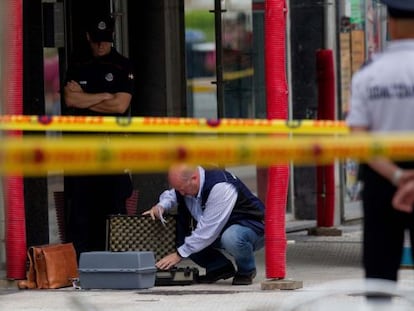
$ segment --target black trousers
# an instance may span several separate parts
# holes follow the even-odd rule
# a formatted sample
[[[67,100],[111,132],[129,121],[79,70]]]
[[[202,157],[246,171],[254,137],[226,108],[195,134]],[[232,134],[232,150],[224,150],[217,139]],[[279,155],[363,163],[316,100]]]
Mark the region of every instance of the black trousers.
[[[398,277],[398,271],[401,263],[404,238],[404,233],[406,229],[410,229],[410,239],[414,242],[414,214],[410,214],[397,211],[392,206],[392,199],[396,189],[390,182],[367,166],[364,166],[362,176],[364,187],[362,194],[364,215],[364,225],[363,262],[366,278],[378,278],[396,281]],[[412,163],[399,163],[399,167],[414,168]],[[411,248],[414,259],[414,248]]]
[[[126,214],[126,199],[132,194],[132,183],[130,177],[126,174],[121,174],[117,175],[76,176],[65,176],[64,185],[66,230],[67,242],[73,242],[79,258],[80,252],[95,251],[101,251],[105,250],[106,244],[106,224],[107,216],[111,214]]]

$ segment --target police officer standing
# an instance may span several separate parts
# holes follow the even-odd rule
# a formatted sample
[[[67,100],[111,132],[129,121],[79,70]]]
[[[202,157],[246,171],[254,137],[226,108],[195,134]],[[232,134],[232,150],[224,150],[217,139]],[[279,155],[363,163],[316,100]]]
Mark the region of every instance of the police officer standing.
[[[382,53],[373,56],[372,61],[355,74],[352,80],[352,90],[350,110],[347,121],[353,132],[383,132],[414,131],[414,1],[400,0],[381,0],[388,8],[388,24],[391,41],[387,47]],[[406,183],[413,175],[414,162],[394,162],[389,159],[381,158],[375,158],[363,167],[362,175],[364,186],[362,195],[364,212],[364,236],[363,261],[366,277],[392,280],[396,281],[401,261],[405,230],[410,229],[412,242],[414,235],[414,214],[399,210],[392,205],[392,199],[397,187]]]
[[[66,74],[66,84],[64,88],[64,98],[68,114],[75,115],[102,116],[119,116],[128,115],[131,101],[134,91],[134,76],[132,62],[117,52],[112,46],[114,31],[114,20],[109,15],[90,20],[85,34],[90,47],[90,55],[77,60],[71,63]],[[122,172],[118,174],[89,176],[66,176],[64,186],[67,233],[68,241],[73,242],[79,257],[82,251],[105,250],[106,220],[108,214],[126,214],[126,199],[132,194],[132,183],[129,175]]]

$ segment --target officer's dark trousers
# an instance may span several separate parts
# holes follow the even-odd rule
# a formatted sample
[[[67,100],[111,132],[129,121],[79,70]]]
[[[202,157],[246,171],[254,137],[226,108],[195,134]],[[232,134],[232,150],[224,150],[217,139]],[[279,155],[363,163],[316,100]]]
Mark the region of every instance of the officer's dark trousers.
[[[411,241],[413,241],[414,215],[397,211],[393,208],[391,202],[396,189],[390,182],[375,172],[367,166],[364,166],[362,175],[364,184],[364,189],[362,194],[364,213],[364,226],[363,261],[366,278],[377,278],[397,281],[399,267],[401,263],[405,229],[410,229],[410,235]],[[414,167],[412,164],[404,163],[399,166]],[[410,248],[413,252],[414,248]]]
[[[209,246],[197,253],[191,254],[189,258],[193,261],[198,265],[206,269],[206,273],[210,272],[228,265],[232,265],[232,262],[218,249],[213,247],[214,243],[210,246]],[[191,234],[192,228],[196,226],[195,220],[192,217],[185,205],[178,205],[177,214],[176,242],[177,247],[181,246],[184,242],[185,237]]]
[[[91,251],[101,251],[105,250],[106,238],[106,224],[107,216],[111,214],[126,214],[126,199],[131,195],[132,189],[132,184],[128,175],[123,174],[121,175],[72,176],[65,176],[65,208],[67,241],[73,242],[78,255],[82,252]]]

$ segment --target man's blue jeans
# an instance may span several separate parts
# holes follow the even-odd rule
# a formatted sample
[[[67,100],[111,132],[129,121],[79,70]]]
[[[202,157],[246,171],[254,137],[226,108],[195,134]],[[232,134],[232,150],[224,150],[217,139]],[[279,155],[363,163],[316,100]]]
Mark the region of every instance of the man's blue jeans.
[[[228,227],[216,241],[211,245],[197,253],[190,255],[190,259],[194,261],[198,265],[206,269],[206,273],[208,273],[233,263],[223,254],[222,249],[234,258],[237,268],[237,273],[243,275],[251,274],[256,268],[254,252],[260,249],[264,246],[264,235],[259,235],[252,229],[248,227],[235,224]],[[177,221],[177,247],[184,243],[184,238],[191,233],[188,224],[188,219],[189,213],[184,211],[185,207],[179,210]]]
[[[254,252],[264,247],[264,235],[259,235],[252,229],[248,227],[235,224],[225,230],[219,239],[220,240],[219,247],[231,255],[235,260],[237,268],[238,274],[251,274],[256,268]]]

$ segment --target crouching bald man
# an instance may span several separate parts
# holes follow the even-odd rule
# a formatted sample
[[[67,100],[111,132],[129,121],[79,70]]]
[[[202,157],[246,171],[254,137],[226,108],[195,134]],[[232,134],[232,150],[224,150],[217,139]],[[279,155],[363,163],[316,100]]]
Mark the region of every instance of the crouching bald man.
[[[175,207],[177,208],[177,251],[164,257],[156,263],[156,267],[163,270],[170,269],[180,262],[182,258],[188,257],[198,265],[206,269],[206,274],[199,277],[199,283],[213,283],[221,279],[227,279],[233,277],[232,285],[251,285],[256,274],[256,268],[254,252],[262,248],[264,244],[264,205],[246,186],[243,182],[229,172],[219,169],[205,169],[200,166],[192,166],[184,164],[178,164],[171,167],[168,173],[168,180],[172,189],[164,191],[160,196],[158,203],[149,210],[142,214],[152,216],[152,219],[161,218],[163,213]],[[233,258],[237,268],[235,268],[231,260],[220,251],[223,250]]]

